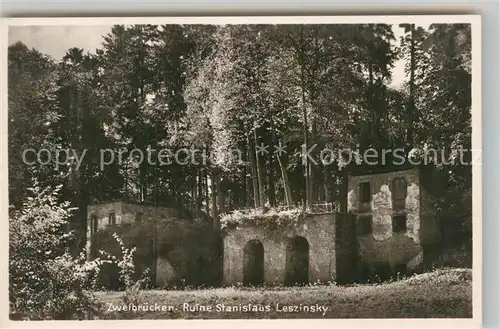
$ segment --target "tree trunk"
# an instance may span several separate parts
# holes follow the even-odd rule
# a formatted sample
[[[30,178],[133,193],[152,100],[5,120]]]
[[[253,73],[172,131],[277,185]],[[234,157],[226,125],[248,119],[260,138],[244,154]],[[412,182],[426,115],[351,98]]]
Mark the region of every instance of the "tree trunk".
[[[292,206],[293,202],[288,174],[282,158],[280,153],[279,151],[276,155],[282,178],[283,184],[284,193],[286,205],[289,207]],[[270,127],[272,139],[274,144],[280,146],[278,147],[282,147],[281,142],[277,142],[276,137],[274,133],[274,122],[272,116],[270,118]],[[286,151],[282,152],[286,154]]]
[[[306,199],[306,207],[310,207],[312,204],[311,178],[311,166],[310,162],[309,157],[304,154],[305,158],[305,166],[304,173],[305,171]],[[303,131],[305,149],[306,153],[309,148],[308,131],[308,124],[307,111],[305,101],[305,91],[302,87],[302,111],[304,124]]]
[[[216,187],[218,191],[218,199],[217,197],[218,202],[219,216],[225,212],[225,208],[226,196],[224,185],[224,180],[222,179],[218,179],[216,182]]]
[[[415,107],[414,99],[415,87],[415,61],[416,63],[415,54],[415,44],[414,40],[415,36],[415,25],[411,23],[411,30],[410,53],[410,72],[409,89],[408,112],[407,119],[408,117],[407,126],[407,135],[406,137],[408,145],[407,146],[407,155],[412,148],[414,136],[413,135],[413,127]]]
[[[198,169],[198,176],[197,174],[198,180],[198,187],[196,203],[197,203],[197,210],[196,217],[200,217],[201,215],[202,208],[203,194],[203,172],[201,168],[199,171]]]
[[[369,70],[369,84],[368,88],[369,90],[368,94],[369,100],[369,104],[371,116],[370,142],[372,148],[376,148],[376,114],[374,101],[374,92],[373,88],[374,84],[373,82],[374,78],[373,67],[372,59],[370,57]]]
[[[291,191],[290,184],[288,176],[286,169],[283,164],[280,156],[278,154],[277,157],[282,177],[284,190],[286,205],[288,206],[292,206],[293,202]]]
[[[299,53],[300,72],[301,76],[301,93],[302,105],[303,127],[303,136],[306,153],[309,148],[308,131],[308,121],[306,104],[305,85],[305,67],[304,69],[305,55],[303,49],[298,49]],[[306,199],[306,207],[310,207],[312,204],[312,198],[310,178],[311,168],[309,158],[305,155],[305,171]],[[303,35],[302,40],[303,42]]]
[[[139,191],[140,195],[139,197],[141,202],[145,201],[145,200],[147,197],[147,193],[146,180],[145,176],[146,176],[144,167],[142,165],[139,169]]]
[[[339,212],[343,213],[347,213],[347,204],[348,184],[349,170],[350,166],[348,165],[342,169],[341,174],[341,185],[339,189],[340,193],[339,210]]]
[[[316,192],[317,198],[317,202],[322,203],[325,201],[325,197],[324,180],[325,178],[323,169],[324,165],[321,165],[321,168],[317,168],[317,174],[315,180],[315,181],[317,185]]]
[[[210,214],[210,212],[209,207],[210,209],[209,203],[210,205],[209,198],[209,193],[208,176],[208,172],[206,169],[202,172],[204,172],[204,190],[205,208],[205,212],[208,217]]]
[[[245,178],[245,207],[248,208],[252,207],[252,202],[251,193],[250,189],[252,184],[250,175],[249,174],[248,169],[246,166],[244,170]]]
[[[192,207],[193,218],[194,220],[197,216],[199,210],[198,207],[198,201],[197,203],[198,197],[198,190],[197,177],[197,173],[195,170],[193,173],[192,184],[193,182],[192,189],[192,203],[191,201]]]
[[[212,206],[211,204],[212,216],[213,224],[214,228],[220,228],[218,216],[217,201],[216,177],[213,175],[210,176],[211,188],[211,200]]]
[[[328,203],[329,201],[330,203],[330,197],[328,185],[328,171],[326,165],[323,165],[323,181],[324,197],[324,201]]]
[[[258,181],[256,158],[255,147],[254,143],[252,143],[250,138],[251,137],[247,136],[247,141],[249,153],[250,162],[252,174],[252,181],[253,193],[254,207],[259,209],[260,205],[259,190],[258,185],[259,187]]]
[[[174,177],[170,177],[170,181],[173,188],[172,189],[172,200],[175,205],[178,201],[178,197],[177,192],[178,191],[176,187],[176,181]]]
[[[317,201],[319,197],[321,184],[317,183],[316,188],[314,182],[316,181],[315,176],[316,176],[317,166],[316,166],[311,163],[310,164],[310,173],[309,182],[310,186],[309,187],[311,195],[311,200],[312,200],[311,204]],[[311,131],[311,135],[309,139],[309,141],[310,145],[314,145],[315,139],[316,141],[317,132],[317,128],[316,123],[314,119],[314,116],[311,116],[310,121],[311,127],[312,127]],[[319,107],[317,103],[315,107]]]
[[[257,147],[256,148],[256,163],[257,171],[258,183],[258,187],[259,201],[260,207],[264,207],[265,205],[265,200],[264,181],[263,176],[262,159],[259,155],[259,153]],[[254,133],[255,145],[257,145],[258,139],[256,130],[254,130]]]
[[[276,206],[276,198],[274,182],[274,168],[273,153],[269,151],[268,156],[269,167],[267,171],[268,194],[269,202],[270,206],[272,207]]]

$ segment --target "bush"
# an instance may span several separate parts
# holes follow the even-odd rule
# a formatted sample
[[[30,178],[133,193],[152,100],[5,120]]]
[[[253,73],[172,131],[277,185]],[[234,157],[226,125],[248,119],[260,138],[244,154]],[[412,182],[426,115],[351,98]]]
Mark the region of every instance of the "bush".
[[[452,248],[446,248],[441,250],[440,254],[436,257],[430,265],[434,268],[472,268],[472,241]]]
[[[226,230],[233,229],[239,226],[251,225],[263,228],[268,233],[276,231],[280,232],[295,228],[301,223],[304,218],[305,214],[304,210],[299,208],[288,210],[281,210],[273,208],[256,208],[258,209],[240,210],[236,210],[221,217],[221,226],[224,231]]]
[[[74,258],[68,251],[68,242],[72,235],[64,230],[73,210],[68,202],[58,203],[58,196],[61,186],[54,189],[50,187],[43,189],[36,184],[29,190],[33,196],[27,199],[20,210],[11,211],[9,222],[9,291],[10,313],[12,319],[87,319],[97,317],[101,310],[102,304],[92,292],[96,284],[96,278],[101,266],[110,260],[95,259],[87,262],[84,251]]]
[[[146,269],[141,275],[140,279],[136,280],[133,278],[137,273],[134,260],[135,247],[131,249],[127,248],[121,238],[115,233],[113,236],[120,246],[122,257],[117,263],[119,270],[119,278],[125,289],[125,293],[123,299],[125,305],[132,304],[137,304],[141,302],[141,290],[147,287],[149,282],[149,269]]]
[[[9,287],[10,317],[14,320],[30,320],[59,319],[63,320],[78,319],[96,319],[101,315],[104,309],[102,301],[95,295],[99,275],[104,267],[114,267],[118,269],[117,277],[112,279],[124,287],[124,303],[140,303],[141,291],[148,285],[148,269],[142,270],[143,276],[135,280],[136,269],[134,259],[135,248],[127,248],[120,237],[115,234],[113,238],[120,251],[116,256],[99,250],[100,257],[90,261],[86,260],[86,250],[82,251],[76,258],[69,253],[68,243],[73,235],[65,231],[65,224],[67,224],[73,210],[67,202],[58,203],[58,197],[61,187],[41,189],[36,183],[30,191],[34,196],[28,198],[20,210],[13,210],[10,215],[9,224]]]

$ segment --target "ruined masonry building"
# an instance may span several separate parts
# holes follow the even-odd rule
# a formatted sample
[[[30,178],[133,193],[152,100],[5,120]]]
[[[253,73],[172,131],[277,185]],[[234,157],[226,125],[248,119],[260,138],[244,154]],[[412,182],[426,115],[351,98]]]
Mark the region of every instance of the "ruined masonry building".
[[[329,212],[309,213],[296,225],[279,234],[271,235],[263,228],[252,225],[244,225],[229,229],[222,237],[218,236],[222,250],[214,250],[213,255],[220,260],[217,271],[222,272],[219,281],[226,285],[239,284],[255,285],[264,284],[293,284],[334,281],[339,283],[365,280],[376,275],[382,278],[392,276],[396,273],[419,271],[426,262],[439,240],[439,226],[432,208],[421,169],[415,168],[398,171],[353,175],[348,178],[344,212]],[[176,210],[168,208],[122,201],[93,205],[88,206],[88,221],[87,238],[89,245],[95,232],[117,225],[151,219],[176,217]],[[169,258],[155,255],[154,268],[156,285],[161,286],[178,278],[182,269],[173,267]],[[201,265],[199,273],[207,273],[206,265]]]
[[[336,233],[338,224],[344,220],[344,216],[338,213],[309,214],[298,228],[290,229],[281,236],[269,237],[268,232],[259,227],[243,226],[230,230],[224,240],[224,254],[223,269],[224,284],[229,285],[241,283],[248,285],[257,285],[265,283],[270,285],[281,284],[297,284],[320,281],[328,281],[336,277],[339,259],[338,255],[341,243]]]
[[[178,211],[171,208],[136,202],[120,200],[120,201],[109,202],[89,205],[87,208],[88,217],[87,224],[87,257],[91,259],[91,244],[96,233],[107,229],[111,229],[124,224],[132,224],[147,221],[153,221],[169,220],[178,216]],[[175,269],[167,258],[160,255],[151,255],[150,257],[154,268],[152,269],[155,275],[155,286],[161,286],[176,279],[177,275]],[[148,242],[153,243],[152,236],[142,238]],[[106,246],[99,246],[106,250]]]
[[[417,271],[423,266],[426,256],[439,239],[439,230],[420,169],[414,168],[401,171],[350,176],[348,180],[347,213],[320,213],[307,215],[299,227],[290,230],[281,236],[270,238],[262,228],[251,226],[239,227],[228,232],[224,239],[223,284],[295,284],[300,283],[334,281],[338,282],[361,281],[374,275],[384,278],[399,273]]]
[[[389,272],[411,272],[420,270],[434,254],[434,246],[440,241],[439,224],[429,196],[429,183],[424,171],[418,168],[407,170],[349,177],[347,211],[355,216],[357,226],[357,242],[358,270],[361,276],[365,276],[371,273],[376,273],[381,276],[388,276]]]

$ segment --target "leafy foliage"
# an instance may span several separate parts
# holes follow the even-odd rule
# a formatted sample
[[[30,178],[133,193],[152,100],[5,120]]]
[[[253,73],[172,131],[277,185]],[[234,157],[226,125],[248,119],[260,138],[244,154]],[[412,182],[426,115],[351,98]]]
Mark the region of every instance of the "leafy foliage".
[[[71,234],[65,231],[65,226],[72,210],[67,202],[59,203],[58,198],[61,187],[43,189],[36,184],[30,190],[33,196],[28,198],[21,210],[12,212],[9,222],[9,291],[11,317],[21,319],[82,319],[91,318],[99,314],[101,307],[100,301],[96,298],[93,292],[100,267],[106,260],[97,259],[86,261],[86,256],[83,252],[77,257],[73,257],[66,250]]]
[[[266,232],[281,233],[299,226],[304,218],[305,214],[303,209],[280,210],[275,208],[257,208],[259,209],[240,210],[236,210],[230,213],[223,215],[221,219],[221,225],[223,230],[227,230],[234,229],[240,226],[255,226],[261,228]]]
[[[86,249],[74,257],[68,251],[69,243],[73,235],[68,229],[68,220],[74,208],[69,207],[69,202],[59,202],[61,186],[53,188],[42,188],[36,180],[30,191],[33,196],[28,197],[21,210],[12,212],[9,221],[9,287],[10,315],[12,319],[36,320],[55,319],[69,320],[74,319],[82,320],[99,318],[102,314],[104,306],[101,300],[94,294],[98,287],[98,277],[109,266],[116,266],[119,270],[117,278],[124,286],[124,302],[136,304],[141,302],[141,292],[148,284],[148,270],[142,271],[142,277],[137,278],[133,277],[137,271],[135,264],[135,248],[127,248],[120,237],[114,233],[113,238],[120,248],[120,253],[116,256],[106,251],[99,250],[100,257],[96,257],[92,260],[87,260]]]
[[[137,304],[141,302],[141,290],[147,287],[149,282],[149,269],[147,268],[141,273],[141,277],[138,279],[134,279],[135,274],[137,273],[135,264],[134,263],[134,254],[137,248],[128,249],[122,239],[115,233],[113,237],[118,243],[121,249],[121,259],[117,263],[119,270],[119,278],[124,287],[125,291],[123,300],[125,304]]]
[[[470,26],[464,24],[421,26],[412,25],[359,24],[355,25],[230,25],[226,26],[164,25],[114,26],[95,54],[84,54],[81,49],[70,49],[59,64],[21,44],[11,46],[9,54],[10,153],[12,201],[18,205],[31,176],[64,183],[75,204],[82,210],[88,202],[123,197],[146,201],[165,200],[193,211],[193,218],[208,214],[215,218],[224,212],[243,207],[257,207],[333,201],[341,196],[344,173],[339,165],[304,166],[298,153],[307,144],[334,150],[405,147],[407,154],[431,147],[451,151],[459,145],[470,148],[470,82]],[[86,160],[76,173],[73,165],[55,171],[49,166],[23,166],[19,159],[19,150],[49,144],[53,149],[70,147],[80,151],[88,149]],[[198,153],[189,164],[150,165],[146,160],[136,166],[137,156],[129,157],[129,151],[135,148],[144,150],[168,148],[174,153],[182,147],[192,147],[214,154],[215,161],[204,162]],[[470,190],[470,167],[452,165],[441,168],[445,179],[460,190]],[[123,162],[116,161],[102,170],[98,168],[99,148],[125,148]],[[391,72],[396,59],[406,59],[409,82],[396,88],[390,86]],[[280,142],[287,147],[282,156],[257,154],[257,146],[263,143],[273,148]],[[405,29],[398,46],[394,34],[395,29]],[[25,124],[33,126],[30,134],[19,134]],[[318,159],[318,151],[313,151],[312,157]],[[87,218],[83,210],[77,217]],[[15,92],[20,88],[26,91],[22,94]]]

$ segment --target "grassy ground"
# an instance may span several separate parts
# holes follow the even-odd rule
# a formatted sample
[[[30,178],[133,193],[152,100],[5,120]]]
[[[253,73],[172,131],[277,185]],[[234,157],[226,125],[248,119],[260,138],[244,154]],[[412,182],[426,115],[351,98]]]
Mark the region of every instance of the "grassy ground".
[[[263,289],[265,288],[223,288],[199,290],[171,291],[152,290],[142,292],[142,305],[152,307],[152,311],[117,310],[124,305],[122,292],[113,292],[103,293],[106,306],[105,319],[158,319],[181,318],[191,319],[224,318],[353,318],[461,318],[472,317],[472,275],[470,269],[446,269],[418,275],[396,282],[372,285],[332,286],[319,286]],[[200,310],[197,306],[211,307],[211,310]],[[261,308],[258,310],[244,309],[253,307]],[[192,309],[185,309],[188,304]],[[283,312],[288,305],[288,312]],[[307,309],[303,306],[316,307]],[[231,306],[231,310],[226,309]]]

